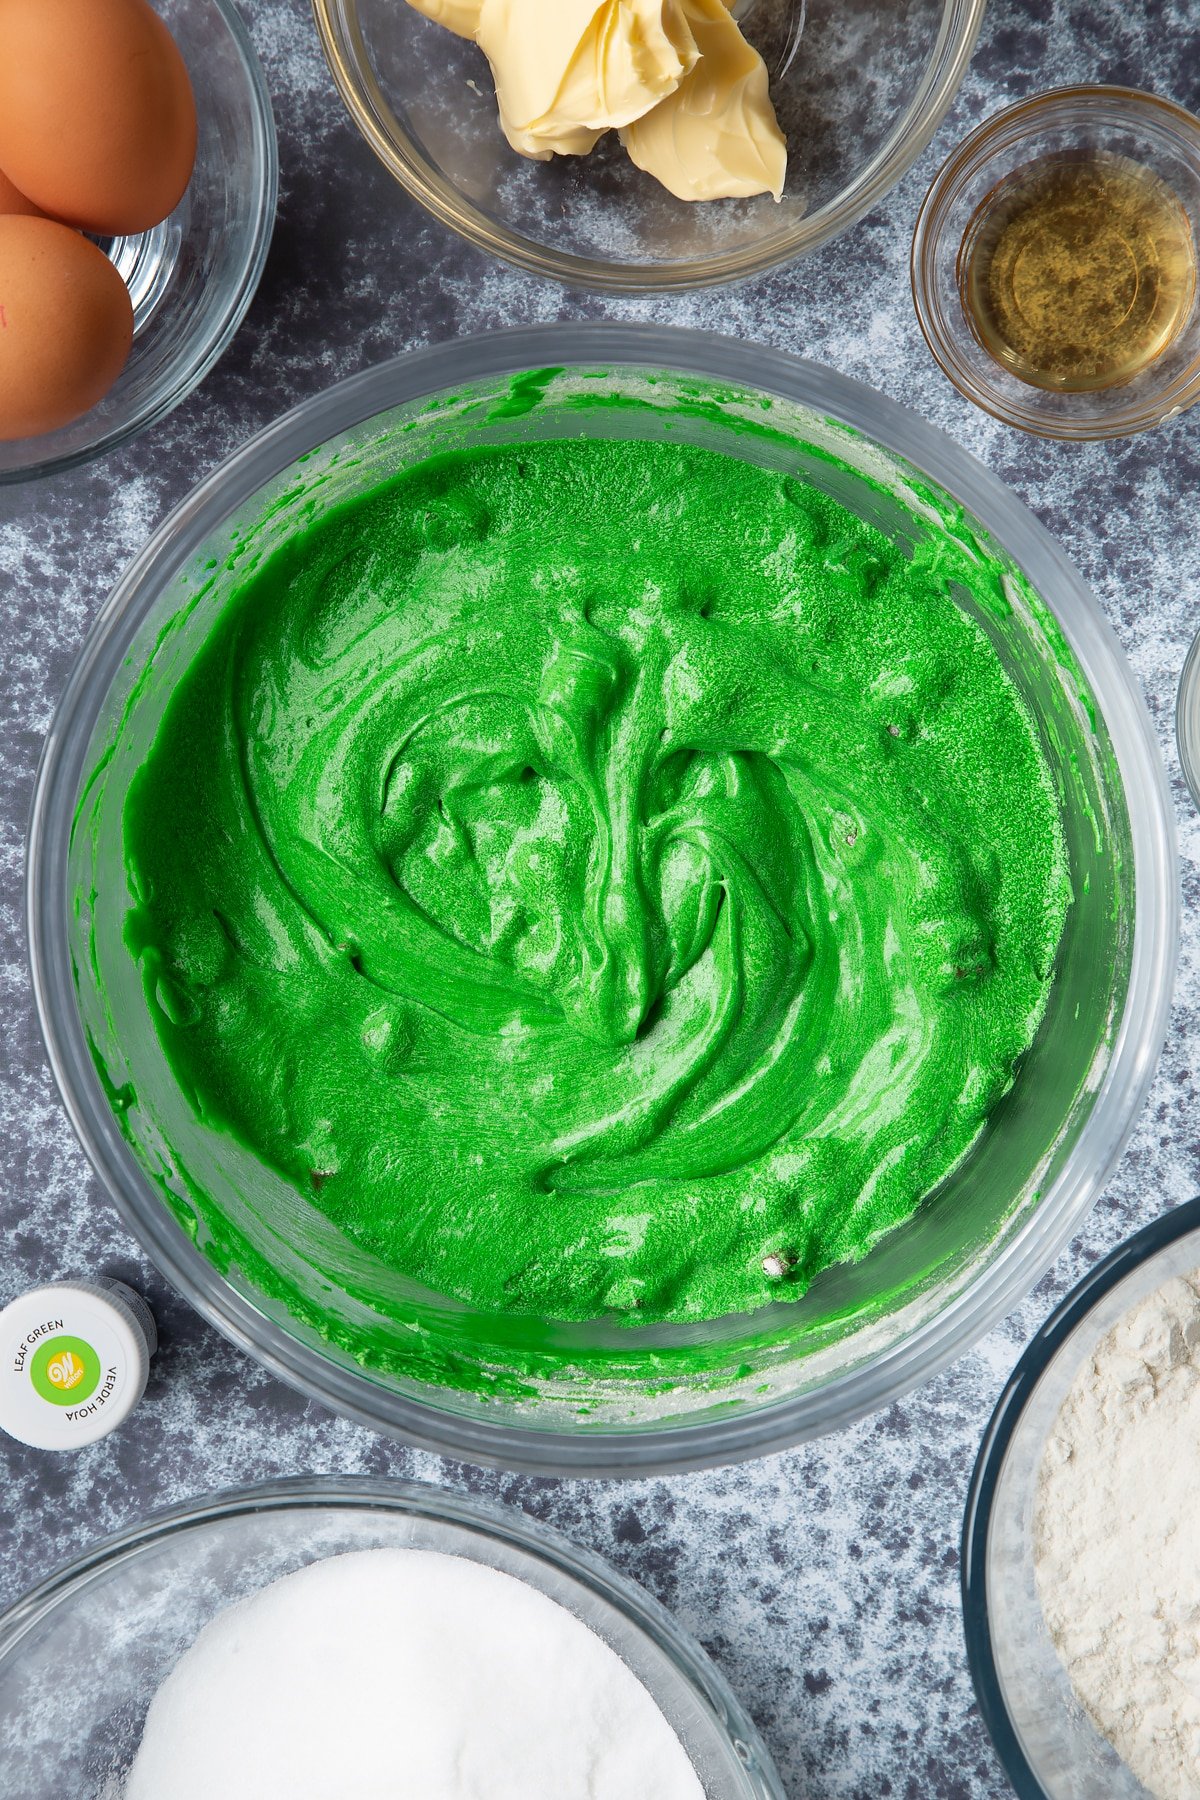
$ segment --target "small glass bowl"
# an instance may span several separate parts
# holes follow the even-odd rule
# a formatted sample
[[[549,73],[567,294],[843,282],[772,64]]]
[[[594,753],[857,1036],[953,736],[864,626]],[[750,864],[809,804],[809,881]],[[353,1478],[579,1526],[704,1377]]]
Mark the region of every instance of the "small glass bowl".
[[[1200,809],[1200,633],[1190,647],[1181,675],[1176,706],[1176,734],[1181,767],[1193,801]]]
[[[308,1563],[343,1553],[376,1548],[416,1548],[461,1556],[521,1579],[571,1612],[609,1645],[647,1689],[690,1757],[708,1800],[784,1800],[783,1789],[751,1722],[703,1650],[661,1606],[597,1557],[512,1507],[500,1507],[420,1483],[309,1478],[266,1483],[187,1503],[109,1537],[35,1588],[0,1619],[0,1756],[5,1792],[31,1800],[95,1800],[118,1793],[141,1736],[149,1702],[172,1666],[216,1613]]]
[[[1018,1800],[1147,1800],[1146,1791],[1085,1714],[1050,1638],[1036,1590],[1032,1544],[1033,1502],[1044,1446],[1077,1373],[1120,1318],[1169,1279],[1200,1267],[1200,1199],[1193,1199],[1145,1227],[1098,1264],[1044,1323],[1016,1366],[985,1433],[968,1496],[962,1544],[963,1610],[968,1659],[982,1716]]]
[[[744,279],[805,253],[844,231],[884,198],[927,146],[962,80],[982,22],[986,0],[854,0],[734,0],[733,12],[766,62],[779,121],[790,145],[784,196],[692,204],[678,200],[630,161],[611,132],[591,155],[532,162],[511,151],[500,130],[490,70],[481,50],[397,0],[311,0],[327,62],[351,117],[388,172],[431,214],[467,240],[525,270],[582,289],[622,292],[679,291]]]
[[[1182,413],[1200,397],[1200,308],[1194,295],[1189,316],[1165,350],[1126,384],[1085,392],[1058,391],[1031,386],[995,359],[976,336],[963,301],[964,246],[980,205],[1004,178],[1050,154],[1100,150],[1127,158],[1154,171],[1174,190],[1190,222],[1194,244],[1200,252],[1200,120],[1175,104],[1136,90],[1113,86],[1073,86],[1052,91],[1010,107],[976,129],[943,165],[924,202],[914,232],[911,265],[913,294],[919,323],[932,353],[950,380],[968,399],[1005,423],[1044,437],[1084,440],[1132,435]]]
[[[229,0],[155,0],[186,61],[196,100],[199,132],[195,168],[184,198],[166,221],[136,237],[99,241],[127,283],[134,306],[135,335],[131,355],[118,381],[101,402],[72,423],[39,437],[0,443],[0,482],[15,482],[49,474],[102,454],[169,413],[198,385],[228,346],[257,288],[268,249],[277,202],[278,158],[271,104],[262,70],[245,28]]]

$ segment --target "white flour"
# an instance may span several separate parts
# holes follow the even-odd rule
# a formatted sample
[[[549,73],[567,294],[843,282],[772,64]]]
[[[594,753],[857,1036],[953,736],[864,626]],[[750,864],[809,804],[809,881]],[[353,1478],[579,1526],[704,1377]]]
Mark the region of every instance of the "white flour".
[[[1042,1608],[1054,1642],[1085,1709],[1137,1778],[1160,1800],[1196,1800],[1200,1793],[1200,1270],[1183,1279],[1173,1279],[1120,1320],[1076,1378],[1047,1443],[1039,1478],[1034,1521],[1035,1572]]]
[[[126,1800],[402,1800],[701,1800],[702,1788],[681,1745],[648,1693],[616,1654],[573,1615],[525,1583],[464,1558],[400,1549],[357,1552],[310,1565],[218,1615],[173,1668],[151,1705],[138,1755],[126,1788]]]

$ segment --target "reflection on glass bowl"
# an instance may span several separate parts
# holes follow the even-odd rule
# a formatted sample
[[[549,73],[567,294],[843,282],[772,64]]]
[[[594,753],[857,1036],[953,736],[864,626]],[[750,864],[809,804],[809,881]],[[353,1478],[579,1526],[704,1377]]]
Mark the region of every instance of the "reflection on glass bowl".
[[[1181,766],[1194,804],[1200,808],[1200,635],[1192,643],[1183,667],[1177,697],[1175,725]]]

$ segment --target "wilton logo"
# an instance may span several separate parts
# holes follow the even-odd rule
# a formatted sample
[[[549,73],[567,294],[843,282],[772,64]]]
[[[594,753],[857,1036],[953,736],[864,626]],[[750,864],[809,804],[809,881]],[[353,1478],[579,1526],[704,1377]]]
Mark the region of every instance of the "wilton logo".
[[[57,1389],[70,1390],[79,1386],[84,1379],[86,1373],[83,1361],[68,1349],[48,1363],[46,1372],[49,1380]]]
[[[79,1337],[61,1335],[50,1338],[39,1346],[29,1366],[30,1381],[39,1397],[57,1406],[77,1405],[89,1399],[100,1383],[102,1368],[99,1355],[91,1344]]]

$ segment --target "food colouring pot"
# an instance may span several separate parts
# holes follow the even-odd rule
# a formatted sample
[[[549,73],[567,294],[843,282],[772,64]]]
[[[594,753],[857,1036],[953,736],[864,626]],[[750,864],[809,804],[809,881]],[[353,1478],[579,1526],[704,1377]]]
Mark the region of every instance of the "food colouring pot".
[[[691,1468],[761,1454],[842,1425],[892,1400],[963,1352],[1033,1286],[1091,1207],[1134,1124],[1164,1036],[1175,957],[1177,902],[1173,826],[1162,762],[1131,673],[1098,606],[1045,529],[991,474],[919,419],[863,385],[780,353],[704,334],[637,325],[545,326],[439,346],[362,373],[307,402],[254,439],[179,506],[120,581],[85,644],[53,723],[38,777],[29,845],[29,915],[34,988],[51,1062],[69,1115],[108,1193],[151,1257],[212,1324],[301,1391],[370,1426],[443,1453],[502,1466],[576,1475]],[[163,1057],[121,928],[130,901],[121,849],[122,801],[179,675],[238,577],[321,511],[442,448],[585,433],[704,445],[811,481],[903,545],[946,532],[978,562],[990,605],[959,589],[1031,708],[1058,791],[1074,893],[1046,1015],[1018,1076],[969,1154],[913,1216],[856,1263],[824,1271],[802,1297],[704,1324],[635,1326],[482,1315],[413,1286],[330,1236],[334,1228],[281,1179],[191,1114]],[[230,1229],[217,1244],[204,1219],[213,1206]]]

